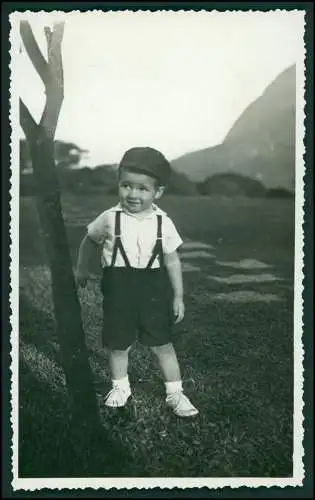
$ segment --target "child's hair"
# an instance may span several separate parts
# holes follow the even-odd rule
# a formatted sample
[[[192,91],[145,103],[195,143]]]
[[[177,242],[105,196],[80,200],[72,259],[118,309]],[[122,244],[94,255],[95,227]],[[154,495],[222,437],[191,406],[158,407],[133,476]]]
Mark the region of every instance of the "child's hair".
[[[119,165],[119,177],[122,170],[138,172],[148,175],[156,180],[158,186],[167,186],[171,173],[171,168],[169,163],[163,155],[162,153],[155,149],[150,147],[136,147],[128,150],[124,155]]]

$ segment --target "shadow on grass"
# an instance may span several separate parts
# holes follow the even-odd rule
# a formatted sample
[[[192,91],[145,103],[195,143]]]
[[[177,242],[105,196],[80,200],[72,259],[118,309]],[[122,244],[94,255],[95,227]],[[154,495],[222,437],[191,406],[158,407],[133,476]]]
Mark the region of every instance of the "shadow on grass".
[[[54,322],[51,316],[47,313],[35,308],[22,293],[20,299],[20,316],[21,346],[19,365],[19,473],[20,477],[95,477],[128,475],[127,471],[132,461],[124,445],[117,436],[113,437],[107,424],[101,419],[106,426],[84,426],[80,420],[71,419],[68,394],[57,375],[60,370],[58,359],[58,344],[54,342],[56,338]]]
[[[108,431],[101,427],[84,429],[81,425],[70,420],[66,395],[48,389],[46,384],[42,384],[21,358],[20,363],[20,380],[19,445],[19,477],[87,477],[118,476],[125,475],[130,459],[123,444],[116,439],[111,438]]]
[[[37,348],[44,348],[46,354],[48,349],[53,353],[52,342],[58,342],[55,323],[53,317],[47,312],[35,307],[25,293],[20,292],[19,297],[19,311],[20,333],[20,340],[25,342],[34,344]]]

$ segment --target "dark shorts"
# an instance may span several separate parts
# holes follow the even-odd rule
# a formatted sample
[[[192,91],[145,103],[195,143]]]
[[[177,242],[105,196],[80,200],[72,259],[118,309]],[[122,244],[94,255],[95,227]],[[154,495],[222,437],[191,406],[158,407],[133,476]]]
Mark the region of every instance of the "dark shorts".
[[[124,350],[138,340],[143,344],[149,346],[159,346],[171,342],[171,333],[173,321],[172,310],[171,291],[169,279],[165,271],[160,269],[140,269],[121,267],[109,267],[103,269],[101,288],[103,296],[103,327],[102,336],[103,346],[113,350]]]

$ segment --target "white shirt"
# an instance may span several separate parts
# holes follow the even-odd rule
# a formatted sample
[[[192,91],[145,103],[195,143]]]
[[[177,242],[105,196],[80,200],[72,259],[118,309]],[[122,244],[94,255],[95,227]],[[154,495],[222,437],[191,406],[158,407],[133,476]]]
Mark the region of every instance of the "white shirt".
[[[169,254],[175,251],[183,242],[176,229],[175,225],[165,212],[155,205],[153,205],[153,212],[149,214],[142,219],[138,219],[135,215],[123,210],[120,203],[102,213],[92,222],[87,227],[88,235],[93,241],[102,246],[102,254],[101,261],[102,267],[110,266],[111,262],[115,239],[115,220],[116,212],[121,210],[121,241],[128,258],[131,267],[138,268],[145,268],[150,260],[157,237],[157,219],[156,215],[161,215],[162,219],[162,246],[165,254]],[[125,267],[125,262],[122,257],[120,251],[118,251],[115,264],[115,267]],[[159,261],[157,257],[151,267],[154,268],[159,268]]]

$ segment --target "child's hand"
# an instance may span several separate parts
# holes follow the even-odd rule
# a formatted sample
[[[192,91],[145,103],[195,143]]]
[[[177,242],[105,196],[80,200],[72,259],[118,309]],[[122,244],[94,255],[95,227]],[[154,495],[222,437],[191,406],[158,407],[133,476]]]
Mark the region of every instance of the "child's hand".
[[[175,297],[173,301],[173,312],[176,319],[175,318],[175,323],[179,323],[184,317],[185,312],[185,308],[183,300],[181,297]]]
[[[85,288],[87,283],[88,277],[88,275],[84,273],[76,271],[75,276],[76,283],[78,287],[80,287]]]

